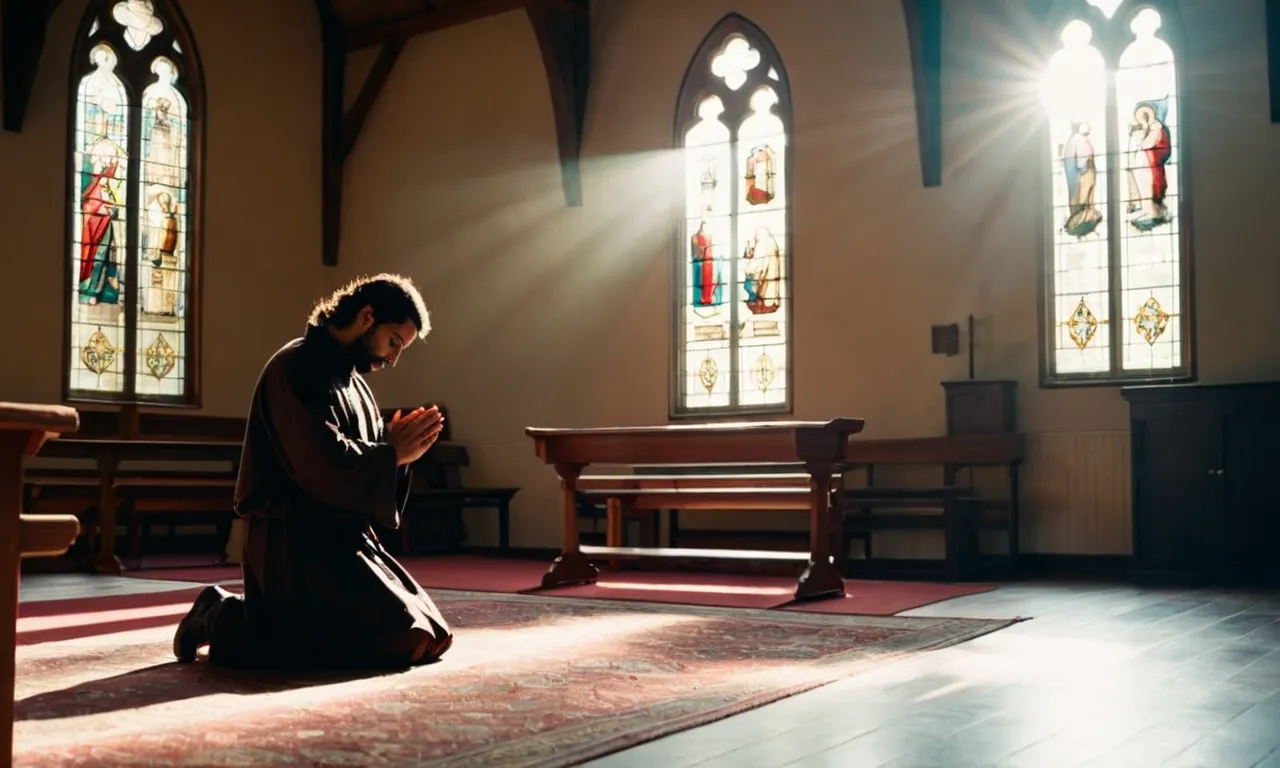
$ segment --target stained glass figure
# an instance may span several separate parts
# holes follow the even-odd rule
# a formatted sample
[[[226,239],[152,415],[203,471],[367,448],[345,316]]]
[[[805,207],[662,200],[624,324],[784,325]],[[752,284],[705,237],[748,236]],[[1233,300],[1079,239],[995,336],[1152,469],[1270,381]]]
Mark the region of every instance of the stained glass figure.
[[[711,235],[707,230],[706,223],[702,222],[691,238],[691,270],[693,278],[693,306],[698,307],[712,307],[720,305],[723,300],[723,283],[720,266],[715,253],[716,246]]]
[[[713,154],[707,154],[702,161],[703,165],[700,180],[702,213],[716,213],[716,189],[718,185],[719,165],[719,158]]]
[[[771,314],[777,312],[781,304],[781,287],[782,257],[780,245],[767,226],[759,226],[747,244],[743,257],[747,264],[744,285],[747,295],[746,306],[753,315]]]
[[[88,52],[89,70],[79,81],[76,93],[72,189],[74,197],[71,252],[73,282],[70,326],[72,347],[80,351],[72,360],[72,383],[86,389],[108,393],[122,391],[124,384],[115,356],[124,339],[124,287],[126,279],[128,247],[127,238],[128,192],[129,98],[117,72],[119,61],[116,51],[108,44],[98,44]]]
[[[1063,230],[1074,237],[1081,238],[1093,233],[1101,222],[1103,217],[1095,202],[1095,194],[1098,174],[1095,149],[1091,138],[1092,128],[1087,120],[1072,122],[1072,134],[1064,146],[1062,158],[1069,202],[1069,211]]]
[[[1132,121],[1129,127],[1128,165],[1126,169],[1128,197],[1127,208],[1130,224],[1140,231],[1148,231],[1170,220],[1169,210],[1165,203],[1168,185],[1165,167],[1172,155],[1170,131],[1165,123],[1168,107],[1167,98],[1137,103],[1132,112]]]
[[[772,147],[764,144],[751,149],[747,156],[745,174],[745,201],[752,205],[762,205],[771,202],[775,195],[775,153]]]
[[[159,56],[150,67],[158,80],[143,93],[143,155],[142,172],[146,196],[145,226],[141,230],[143,238],[143,254],[140,308],[147,321],[165,320],[175,323],[179,318],[184,268],[180,245],[180,219],[185,217],[186,173],[185,165],[186,101],[173,85],[178,71],[173,61]]]

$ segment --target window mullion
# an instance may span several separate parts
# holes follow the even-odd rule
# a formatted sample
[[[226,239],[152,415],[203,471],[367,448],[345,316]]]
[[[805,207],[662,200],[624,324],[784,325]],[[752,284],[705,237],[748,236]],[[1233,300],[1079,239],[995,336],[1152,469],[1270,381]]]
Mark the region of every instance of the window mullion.
[[[741,125],[741,116],[735,114],[731,137],[730,156],[732,164],[730,176],[730,192],[732,204],[730,208],[728,262],[725,272],[729,278],[725,287],[729,313],[730,393],[730,408],[741,407],[740,388],[741,373],[739,364],[741,359],[740,350],[738,304],[736,300],[736,290],[738,283],[737,267],[739,216],[740,179],[739,174],[742,163],[740,155],[741,144],[738,135],[738,130]]]
[[[1116,94],[1116,66],[1107,66],[1107,100],[1106,107],[1109,153],[1107,173],[1108,203],[1107,207],[1108,225],[1108,307],[1110,374],[1117,377],[1123,373],[1123,339],[1122,274],[1120,241],[1122,230],[1123,214],[1121,200],[1121,165],[1123,160]]]
[[[126,353],[124,363],[125,380],[123,391],[129,398],[136,398],[136,376],[139,337],[137,332],[140,260],[138,256],[140,231],[139,218],[142,209],[141,152],[142,110],[140,89],[130,88],[130,101],[128,139],[127,183],[125,271],[122,287],[126,321],[125,326]]]

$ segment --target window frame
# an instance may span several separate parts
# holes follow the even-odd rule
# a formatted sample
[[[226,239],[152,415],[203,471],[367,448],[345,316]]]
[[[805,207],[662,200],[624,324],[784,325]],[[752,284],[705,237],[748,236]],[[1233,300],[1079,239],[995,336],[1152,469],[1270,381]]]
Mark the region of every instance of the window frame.
[[[677,95],[673,124],[673,145],[679,158],[678,185],[674,194],[681,207],[674,225],[669,294],[671,305],[668,416],[671,421],[733,419],[745,417],[791,415],[794,411],[795,359],[795,275],[793,266],[794,220],[794,109],[788,75],[781,56],[769,36],[757,25],[739,13],[728,13],[714,24],[701,40],[684,71]],[[732,402],[737,399],[737,379],[741,370],[737,361],[737,331],[731,328],[731,343],[735,364],[732,370],[731,405],[711,408],[690,408],[685,406],[685,356],[686,306],[685,295],[688,264],[688,183],[684,144],[687,131],[697,122],[697,105],[708,95],[720,95],[712,83],[718,78],[710,72],[711,60],[733,36],[742,36],[760,53],[761,59],[754,71],[767,73],[772,67],[778,75],[777,80],[765,79],[779,97],[773,111],[782,123],[787,140],[783,152],[783,193],[787,202],[783,213],[786,225],[782,257],[787,315],[784,336],[786,353],[785,380],[786,394],[782,403],[744,406]],[[739,279],[736,254],[730,260],[732,280],[725,280],[735,306]],[[737,127],[726,124],[731,129],[735,177],[739,174]],[[745,84],[734,92],[747,100],[756,87]],[[733,225],[735,230],[740,212],[734,195]]]
[[[1073,19],[1087,22],[1093,31],[1092,45],[1103,55],[1107,79],[1107,127],[1108,165],[1107,172],[1108,272],[1108,296],[1111,334],[1110,369],[1104,372],[1060,374],[1054,371],[1058,326],[1054,278],[1056,215],[1053,204],[1053,163],[1060,161],[1052,156],[1050,120],[1042,118],[1036,155],[1040,193],[1039,257],[1037,266],[1039,330],[1038,334],[1040,387],[1044,389],[1189,383],[1197,380],[1195,291],[1194,287],[1192,138],[1186,120],[1185,30],[1175,0],[1123,0],[1110,19],[1087,0],[1057,0],[1048,18],[1046,48],[1041,71],[1046,71],[1049,59],[1061,46],[1061,32]],[[1123,371],[1123,335],[1117,331],[1130,325],[1133,316],[1122,305],[1120,276],[1122,227],[1110,226],[1119,205],[1119,177],[1115,172],[1120,123],[1115,88],[1117,66],[1121,54],[1133,38],[1130,25],[1136,15],[1149,7],[1161,16],[1160,36],[1173,51],[1178,135],[1174,140],[1178,149],[1177,163],[1179,168],[1177,209],[1181,314],[1181,367],[1165,371]]]
[[[201,408],[204,169],[206,146],[206,90],[200,53],[187,20],[176,0],[151,0],[156,15],[164,22],[165,30],[154,36],[142,51],[134,51],[113,28],[112,8],[121,0],[90,0],[76,29],[68,77],[63,204],[65,219],[63,250],[63,324],[61,364],[61,393],[64,402],[175,408]],[[72,296],[75,279],[72,254],[77,242],[75,203],[79,198],[76,138],[79,88],[84,77],[91,72],[90,53],[98,43],[107,43],[116,54],[118,76],[129,99],[128,183],[124,284],[125,346],[128,351],[123,360],[124,391],[116,393],[72,389],[72,375],[75,301]],[[162,55],[175,62],[179,75],[173,86],[187,100],[187,170],[185,312],[178,326],[184,334],[183,393],[180,397],[136,393],[138,319],[141,206],[136,191],[140,188],[142,107],[140,102],[145,88],[157,80],[149,69],[156,57]],[[90,36],[95,21],[99,21],[98,30]],[[172,49],[175,41],[181,50]]]

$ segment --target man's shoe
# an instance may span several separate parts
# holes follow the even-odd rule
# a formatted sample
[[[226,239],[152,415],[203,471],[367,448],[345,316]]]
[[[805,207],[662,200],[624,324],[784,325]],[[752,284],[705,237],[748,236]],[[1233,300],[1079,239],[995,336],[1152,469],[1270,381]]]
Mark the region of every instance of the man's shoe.
[[[244,599],[233,597],[221,603],[221,608],[212,616],[208,658],[211,665],[218,666],[247,666],[245,634],[246,620]]]
[[[214,623],[219,608],[230,593],[216,586],[211,586],[204,589],[198,596],[187,614],[178,625],[173,642],[173,652],[179,662],[189,663],[195,660],[199,646],[209,642],[211,637]]]

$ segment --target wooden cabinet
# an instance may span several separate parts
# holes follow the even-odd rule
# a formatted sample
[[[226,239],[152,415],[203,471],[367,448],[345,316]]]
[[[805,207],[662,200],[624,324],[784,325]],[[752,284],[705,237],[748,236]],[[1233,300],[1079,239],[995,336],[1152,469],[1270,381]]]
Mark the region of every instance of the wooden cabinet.
[[[948,435],[996,434],[1008,434],[1016,432],[1015,381],[999,380],[982,381],[976,380],[942,382],[946,397],[946,422]]]
[[[1280,584],[1280,494],[1275,493],[1280,484],[1268,478],[1269,472],[1280,470],[1280,383],[1205,386],[1183,385],[1126,388],[1122,392],[1130,407],[1133,492],[1133,577],[1141,580],[1203,583]]]

